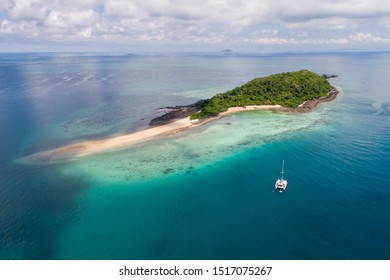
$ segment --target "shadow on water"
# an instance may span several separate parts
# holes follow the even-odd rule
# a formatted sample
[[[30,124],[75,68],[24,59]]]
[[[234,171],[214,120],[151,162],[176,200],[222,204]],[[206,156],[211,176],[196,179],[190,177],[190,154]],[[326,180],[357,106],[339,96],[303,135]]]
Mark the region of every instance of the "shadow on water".
[[[61,166],[40,167],[21,167],[15,166],[11,168],[1,168],[0,175],[0,249],[0,259],[52,259],[56,257],[57,237],[63,228],[65,224],[71,222],[75,217],[77,207],[76,196],[88,186],[82,178],[61,176],[60,171]]]

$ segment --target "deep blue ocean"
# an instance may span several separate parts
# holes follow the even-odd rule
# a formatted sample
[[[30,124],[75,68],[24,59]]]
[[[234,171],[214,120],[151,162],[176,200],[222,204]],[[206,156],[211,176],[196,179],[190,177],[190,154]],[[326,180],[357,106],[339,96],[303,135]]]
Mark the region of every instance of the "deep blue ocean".
[[[152,54],[145,55],[73,54],[49,53],[45,54],[0,54],[0,259],[307,259],[390,259],[390,62],[390,53],[262,54]],[[144,129],[151,119],[163,113],[162,107],[191,103],[238,86],[256,77],[304,68],[322,74],[337,74],[338,78],[329,81],[341,91],[336,100],[321,105],[312,112],[301,114],[265,112],[248,112],[231,115],[178,135],[162,137],[120,150],[101,153],[65,163],[46,165],[28,165],[19,160],[31,154],[87,139],[99,139]],[[274,183],[280,174],[281,161],[285,160],[285,177],[289,183],[285,193],[274,192]]]

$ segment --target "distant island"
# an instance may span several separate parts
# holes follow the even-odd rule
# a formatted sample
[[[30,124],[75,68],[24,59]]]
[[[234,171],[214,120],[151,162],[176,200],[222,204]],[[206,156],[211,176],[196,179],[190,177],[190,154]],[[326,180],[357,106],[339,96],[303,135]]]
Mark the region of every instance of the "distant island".
[[[212,120],[232,113],[251,110],[273,110],[293,112],[306,112],[312,110],[321,102],[327,102],[337,97],[337,90],[331,86],[327,79],[335,77],[335,75],[321,75],[305,70],[300,71],[277,74],[262,78],[257,78],[224,93],[220,93],[209,99],[199,101],[193,104],[182,106],[169,107],[169,112],[151,121],[147,129],[140,131],[104,139],[83,141],[27,156],[19,160],[20,163],[31,164],[47,164],[67,161],[92,154],[114,149],[118,149],[149,140],[159,136],[174,134],[190,128],[198,126]]]

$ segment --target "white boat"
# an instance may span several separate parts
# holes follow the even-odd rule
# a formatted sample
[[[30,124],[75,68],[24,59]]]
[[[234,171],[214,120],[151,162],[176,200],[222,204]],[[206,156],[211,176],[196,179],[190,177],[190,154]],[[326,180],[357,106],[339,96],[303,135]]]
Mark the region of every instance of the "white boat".
[[[276,181],[275,185],[275,189],[279,190],[279,192],[283,192],[286,189],[287,185],[287,179],[286,181],[283,177],[284,173],[284,159],[282,162],[282,165],[281,178]]]

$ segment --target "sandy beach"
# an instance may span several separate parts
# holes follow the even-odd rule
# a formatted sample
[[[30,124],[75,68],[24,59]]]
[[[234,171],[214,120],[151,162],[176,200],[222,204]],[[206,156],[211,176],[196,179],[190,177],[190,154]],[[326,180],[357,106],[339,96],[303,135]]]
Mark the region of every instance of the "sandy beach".
[[[200,125],[203,122],[196,120],[192,120],[188,117],[161,126],[150,128],[137,132],[105,139],[97,140],[83,141],[73,144],[33,154],[22,159],[20,162],[32,164],[44,164],[62,162],[81,157],[109,150],[122,148],[152,139],[153,138],[160,135],[172,134],[184,129]]]
[[[159,137],[170,135],[201,125],[205,123],[225,116],[230,114],[247,111],[260,110],[274,110],[292,112],[306,112],[311,110],[317,106],[320,102],[328,102],[336,98],[338,92],[334,89],[325,97],[319,99],[306,101],[297,108],[285,108],[279,105],[255,105],[240,107],[230,107],[227,111],[220,113],[217,117],[213,117],[201,120],[191,120],[189,116],[178,119],[174,115],[171,122],[167,119],[163,121],[166,123],[158,126],[151,126],[144,130],[120,136],[97,140],[81,141],[77,143],[64,146],[50,150],[36,153],[25,157],[18,161],[25,164],[49,164],[70,161],[81,157],[116,149],[123,148]]]
[[[253,110],[265,110],[278,109],[283,108],[279,105],[262,105],[258,106],[250,106],[229,108],[228,111],[221,113],[218,117],[205,119],[206,120],[191,120],[189,116],[164,125],[150,128],[137,132],[105,139],[84,141],[46,151],[36,153],[23,158],[19,161],[22,163],[29,164],[46,164],[63,162],[89,155],[125,147],[166,135],[171,135],[190,128],[195,127],[218,118],[234,113]]]
[[[275,110],[280,109],[283,107],[280,105],[250,105],[252,106],[236,107],[229,107],[227,111],[220,113],[218,117],[222,117],[227,115],[239,112],[249,111],[260,110]]]

